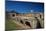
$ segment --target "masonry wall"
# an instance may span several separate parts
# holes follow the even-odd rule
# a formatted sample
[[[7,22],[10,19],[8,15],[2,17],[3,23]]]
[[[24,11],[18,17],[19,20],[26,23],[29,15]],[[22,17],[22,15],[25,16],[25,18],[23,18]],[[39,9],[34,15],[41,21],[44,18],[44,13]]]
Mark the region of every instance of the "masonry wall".
[[[42,13],[36,14],[27,14],[23,15],[14,13],[9,13],[9,18],[13,19],[19,23],[22,23],[20,24],[24,23],[22,24],[26,26],[29,26],[30,28],[31,25],[31,28],[36,28],[37,26],[37,21],[38,23],[37,19],[40,21],[41,27],[44,27],[44,20],[41,20],[44,18]],[[26,24],[26,22],[30,23],[30,27],[29,25]],[[38,19],[35,18],[36,16],[37,18]],[[40,16],[41,16],[41,17],[40,18]]]

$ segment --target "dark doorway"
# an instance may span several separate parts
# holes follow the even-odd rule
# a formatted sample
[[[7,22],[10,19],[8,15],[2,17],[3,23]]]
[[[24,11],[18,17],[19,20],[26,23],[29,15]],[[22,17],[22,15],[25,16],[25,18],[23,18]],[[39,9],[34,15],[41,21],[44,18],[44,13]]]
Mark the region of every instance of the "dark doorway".
[[[25,24],[30,27],[31,27],[30,23],[26,21]]]
[[[37,17],[35,17],[37,21],[37,27],[35,28],[42,28],[39,20]]]
[[[16,14],[12,14],[13,18],[15,15]]]
[[[23,25],[23,21],[21,20],[20,21]]]

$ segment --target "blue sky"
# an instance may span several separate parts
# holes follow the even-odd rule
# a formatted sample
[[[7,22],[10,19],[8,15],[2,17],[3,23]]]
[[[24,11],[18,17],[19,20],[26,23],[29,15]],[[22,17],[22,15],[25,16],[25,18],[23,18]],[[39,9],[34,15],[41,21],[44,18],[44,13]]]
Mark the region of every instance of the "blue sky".
[[[44,12],[44,4],[43,3],[31,2],[25,2],[13,1],[6,1],[6,10],[7,8],[9,12],[9,10],[14,10],[20,13],[29,13],[27,12],[31,13],[31,11],[36,12]]]

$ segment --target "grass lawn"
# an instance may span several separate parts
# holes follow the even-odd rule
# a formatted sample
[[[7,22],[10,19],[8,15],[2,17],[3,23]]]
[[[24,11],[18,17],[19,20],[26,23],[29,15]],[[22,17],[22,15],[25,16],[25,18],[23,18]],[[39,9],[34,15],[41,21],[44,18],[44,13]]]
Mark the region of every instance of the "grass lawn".
[[[20,26],[14,23],[13,20],[6,20],[5,26],[5,30],[16,30],[16,28],[20,28]]]
[[[6,26],[5,28],[7,29],[5,30],[15,30],[16,28],[16,24],[13,22],[9,20],[6,20],[6,24],[5,22]]]

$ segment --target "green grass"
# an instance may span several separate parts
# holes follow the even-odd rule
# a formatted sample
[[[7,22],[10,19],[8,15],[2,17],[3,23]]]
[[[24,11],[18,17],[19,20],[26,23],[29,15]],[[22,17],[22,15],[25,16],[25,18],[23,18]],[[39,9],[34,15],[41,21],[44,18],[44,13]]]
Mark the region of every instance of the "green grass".
[[[6,25],[5,28],[7,30],[15,30],[16,28],[16,24],[12,21],[14,20],[6,20],[5,25]]]
[[[5,24],[5,30],[7,31],[12,30],[16,30],[20,28],[21,26],[13,22],[14,21],[10,19],[6,19]]]

